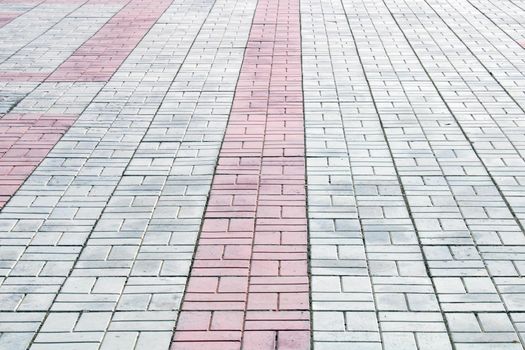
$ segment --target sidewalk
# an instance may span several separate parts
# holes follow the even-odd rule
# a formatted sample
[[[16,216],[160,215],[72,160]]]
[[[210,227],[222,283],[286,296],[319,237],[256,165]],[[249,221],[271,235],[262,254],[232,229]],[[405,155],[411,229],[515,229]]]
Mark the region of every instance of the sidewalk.
[[[0,0],[0,350],[450,350],[525,349],[525,153],[525,2],[513,0]]]

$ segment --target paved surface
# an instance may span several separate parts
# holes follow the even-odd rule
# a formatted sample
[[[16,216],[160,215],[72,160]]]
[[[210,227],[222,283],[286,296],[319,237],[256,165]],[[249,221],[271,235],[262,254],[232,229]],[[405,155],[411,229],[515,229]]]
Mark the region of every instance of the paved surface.
[[[513,0],[0,0],[0,350],[90,349],[113,350],[272,350],[450,350],[525,349],[525,122],[525,1]]]

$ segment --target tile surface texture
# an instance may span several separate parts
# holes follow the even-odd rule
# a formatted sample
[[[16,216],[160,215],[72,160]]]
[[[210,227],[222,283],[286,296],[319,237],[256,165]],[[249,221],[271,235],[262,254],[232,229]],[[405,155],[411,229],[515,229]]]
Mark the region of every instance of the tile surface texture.
[[[514,350],[525,349],[525,187],[525,2],[517,0],[0,0],[0,350]]]

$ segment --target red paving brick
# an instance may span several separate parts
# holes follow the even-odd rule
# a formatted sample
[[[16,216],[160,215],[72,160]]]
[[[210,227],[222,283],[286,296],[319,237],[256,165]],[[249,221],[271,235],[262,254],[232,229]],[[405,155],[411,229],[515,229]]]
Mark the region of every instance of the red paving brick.
[[[0,27],[4,26],[5,25],[10,22],[21,14],[22,13],[16,12],[0,12]]]
[[[0,28],[6,25],[18,17],[22,15],[44,1],[45,0],[26,0],[22,1],[16,0],[18,1],[8,0],[2,0],[0,3],[12,3],[23,4],[33,6],[25,11],[12,11],[0,12]]]
[[[0,81],[34,82],[51,81],[107,81],[141,40],[147,32],[172,2],[172,0],[153,1],[139,0],[132,0],[113,17],[92,37],[78,49],[50,75],[46,73],[30,72],[4,71],[0,72]],[[2,177],[0,181],[0,209],[4,205],[73,123],[76,118],[71,116],[24,115],[10,114],[3,117],[0,121],[0,173]],[[14,19],[15,14],[11,13],[3,17],[0,13],[0,27],[5,21]],[[114,0],[90,0],[91,2],[100,3],[114,2]],[[47,0],[53,2],[62,0]]]
[[[10,71],[0,71],[0,81],[5,82],[44,82],[49,75],[49,73],[30,72]]]
[[[64,115],[20,114],[7,114],[0,119],[0,208],[4,206],[9,199],[38,165],[73,123],[77,116]]]
[[[55,349],[89,347],[104,349],[184,349],[309,350],[311,330],[314,349],[456,349],[524,349],[523,257],[525,253],[523,195],[524,150],[523,137],[523,34],[518,23],[521,10],[517,1],[316,1],[302,0],[302,38],[306,111],[302,109],[298,0],[173,1],[171,10],[108,85],[88,81],[107,80],[162,13],[163,0],[51,0],[23,15],[37,0],[0,0],[2,30],[8,49],[2,59],[0,110],[0,140],[0,209],[74,121],[76,116],[49,115],[50,111],[86,111],[80,128],[66,137],[74,147],[61,147],[37,172],[52,176],[52,181],[29,181],[0,213],[0,280],[1,320],[0,349]],[[87,39],[61,46],[73,33],[94,18],[90,36],[108,21],[108,12],[118,14],[61,66],[52,79],[88,82],[75,84],[29,84],[9,82],[42,82]],[[238,52],[248,47],[210,195],[205,199],[224,126],[224,111],[232,106],[231,90],[241,66]],[[312,269],[308,271],[306,242],[305,135],[308,141],[308,191]],[[160,82],[150,78],[161,71],[167,73]],[[252,29],[252,16],[256,2],[260,2]],[[117,1],[118,6],[90,6]],[[203,224],[197,247],[193,239]],[[195,257],[188,280],[186,270]]]
[[[49,76],[48,81],[108,81],[153,25],[170,5],[172,0],[151,1],[147,0],[131,0],[125,7],[114,16],[92,37],[79,48]]]
[[[7,82],[38,82],[51,81],[55,82],[94,81],[107,81],[115,72],[152,26],[169,6],[173,0],[154,2],[131,0],[37,0],[39,1],[27,2],[36,6],[40,3],[67,3],[78,2],[92,5],[118,3],[127,4],[89,39],[53,72],[39,72],[8,70],[0,71],[0,81]],[[6,24],[24,13],[18,13],[0,13],[0,27]]]
[[[227,128],[211,190],[193,265],[172,346],[173,350],[196,349],[310,349],[309,281],[307,275],[307,236],[303,116],[302,103],[299,0],[259,0],[247,47]]]

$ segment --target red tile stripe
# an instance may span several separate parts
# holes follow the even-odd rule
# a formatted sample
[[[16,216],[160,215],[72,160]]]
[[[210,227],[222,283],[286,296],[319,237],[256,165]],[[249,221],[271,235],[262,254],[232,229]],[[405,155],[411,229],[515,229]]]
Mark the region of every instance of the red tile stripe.
[[[212,186],[194,261],[172,345],[172,350],[239,349],[247,350],[286,349],[310,349],[309,282],[307,275],[307,230],[305,184],[304,131],[302,96],[299,0],[259,0],[250,34],[231,113]]]
[[[123,52],[119,55],[111,56],[114,51],[108,50],[103,60],[96,63],[97,64],[104,65],[107,60],[112,62],[105,67],[107,73],[103,78],[99,75],[93,76],[96,68],[91,66],[92,62],[88,55],[83,56],[78,54],[86,46],[100,44],[100,51],[103,51],[107,43],[101,43],[103,37],[111,37],[111,31],[116,25],[111,21],[117,21],[121,26],[125,24],[125,19],[129,18],[130,12],[122,13],[124,11],[130,11],[125,5],[118,13],[103,26],[99,30],[92,38],[87,41],[66,60],[59,66],[55,72],[20,71],[16,70],[8,70],[0,71],[0,81],[15,82],[31,82],[40,83],[47,80],[56,82],[65,81],[107,81],[113,74],[130,52],[128,52],[122,60]],[[41,3],[66,3],[70,4],[75,2],[94,5],[119,4],[128,4],[132,0],[34,0],[36,6]],[[82,57],[86,58],[85,62],[81,64],[75,65]],[[113,36],[117,37],[122,33],[122,29]],[[2,18],[0,12],[0,28]],[[119,40],[125,40],[125,38],[119,38]],[[88,50],[94,51],[96,50],[88,48]],[[138,41],[143,37],[142,35]],[[110,66],[112,70],[110,73]],[[116,65],[119,60],[121,61]]]
[[[47,73],[27,72],[0,72],[0,81],[108,81],[114,73],[151,27],[171,4],[172,0],[128,0],[128,4],[107,22],[101,29],[70,56],[51,76],[47,77]],[[1,209],[75,121],[76,116],[53,116],[41,114],[7,114],[0,119],[0,207]],[[103,3],[122,0],[88,0],[95,3]],[[50,2],[56,2],[64,0],[46,0]]]
[[[80,47],[49,76],[48,81],[108,81],[136,46],[169,6],[173,0],[131,0],[125,7],[114,16],[93,36]]]
[[[0,119],[0,208],[2,208],[9,199],[16,191],[33,171],[73,123],[77,116],[64,115],[20,114],[7,114]]]
[[[19,12],[1,12],[0,15],[0,27],[2,27],[10,22],[17,17],[23,13]]]
[[[6,25],[18,17],[26,13],[31,10],[39,4],[45,0],[34,0],[16,1],[11,0],[7,1],[0,1],[0,3],[18,3],[16,4],[22,3],[31,5],[34,6],[24,11],[2,12],[0,12],[0,28]]]
[[[0,71],[0,81],[5,82],[5,81],[10,82],[44,82],[49,75],[49,73],[30,72],[10,71]]]

